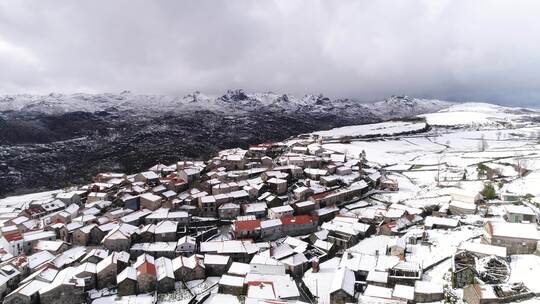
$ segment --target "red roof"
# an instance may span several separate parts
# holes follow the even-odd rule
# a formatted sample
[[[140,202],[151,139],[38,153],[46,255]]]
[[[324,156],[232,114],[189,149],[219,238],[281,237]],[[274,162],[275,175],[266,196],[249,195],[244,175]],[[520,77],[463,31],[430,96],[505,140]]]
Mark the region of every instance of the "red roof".
[[[248,220],[244,221],[235,221],[234,224],[234,231],[238,232],[243,231],[253,231],[259,229],[260,229],[260,220]]]
[[[16,233],[5,234],[4,237],[8,242],[16,241],[21,240],[22,240],[22,237],[20,233],[16,232]]]
[[[294,216],[282,217],[281,220],[283,225],[306,224],[311,223],[315,220],[314,219],[312,216],[308,215],[300,215],[298,216]]]
[[[156,276],[156,270],[155,265],[147,261],[146,261],[138,267],[137,270],[140,274],[149,274],[153,276]]]

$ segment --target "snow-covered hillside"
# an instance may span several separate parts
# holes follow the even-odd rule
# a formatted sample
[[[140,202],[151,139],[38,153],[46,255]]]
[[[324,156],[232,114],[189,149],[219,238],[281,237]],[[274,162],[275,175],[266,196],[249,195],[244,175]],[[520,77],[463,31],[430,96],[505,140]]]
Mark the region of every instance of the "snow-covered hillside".
[[[444,126],[461,126],[484,125],[499,126],[509,124],[514,124],[522,121],[524,117],[540,114],[540,112],[528,109],[506,107],[485,103],[463,103],[450,106],[437,112],[420,115],[422,117],[426,118],[427,123],[431,125]]]

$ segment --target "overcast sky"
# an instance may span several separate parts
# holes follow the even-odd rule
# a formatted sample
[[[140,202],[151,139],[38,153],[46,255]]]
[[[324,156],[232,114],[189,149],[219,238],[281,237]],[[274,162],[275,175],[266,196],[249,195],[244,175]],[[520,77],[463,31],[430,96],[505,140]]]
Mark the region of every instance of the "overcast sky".
[[[321,93],[333,97],[351,97],[366,101],[378,100],[394,94],[455,100],[490,101],[503,104],[540,105],[540,1],[453,0],[397,1],[296,1],[292,0],[274,1],[143,1],[1,0],[0,5],[0,94],[65,92],[117,92],[128,90],[138,93],[181,95],[197,90],[210,94],[220,94],[229,88],[242,88],[248,91],[269,91],[294,94]]]

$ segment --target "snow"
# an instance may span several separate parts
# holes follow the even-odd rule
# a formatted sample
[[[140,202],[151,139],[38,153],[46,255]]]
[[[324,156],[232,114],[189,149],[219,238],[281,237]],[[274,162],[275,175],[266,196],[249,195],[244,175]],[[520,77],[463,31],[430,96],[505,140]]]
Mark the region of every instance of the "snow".
[[[509,282],[522,282],[531,290],[536,293],[540,293],[540,280],[538,280],[538,273],[540,273],[540,257],[536,255],[512,255],[510,258],[510,264],[511,270]]]
[[[349,126],[331,129],[332,130],[314,132],[314,134],[324,137],[337,138],[347,136],[359,136],[382,135],[396,135],[425,129],[426,125],[424,122],[416,122],[396,121],[394,122],[386,122],[373,124]]]

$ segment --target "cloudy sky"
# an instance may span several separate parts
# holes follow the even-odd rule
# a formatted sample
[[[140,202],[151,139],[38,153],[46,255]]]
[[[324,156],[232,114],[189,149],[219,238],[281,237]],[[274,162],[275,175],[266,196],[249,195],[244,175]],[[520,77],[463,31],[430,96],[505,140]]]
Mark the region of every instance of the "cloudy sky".
[[[111,0],[95,1],[1,0],[0,5],[0,94],[66,92],[117,92],[128,90],[138,93],[181,95],[197,90],[210,94],[219,94],[230,88],[243,88],[247,91],[270,91],[295,94],[320,93],[334,97],[351,97],[367,101],[378,100],[393,94],[456,100],[479,100],[505,104],[540,105],[540,1],[455,0],[395,1],[297,1],[293,0],[273,1],[163,1]]]

